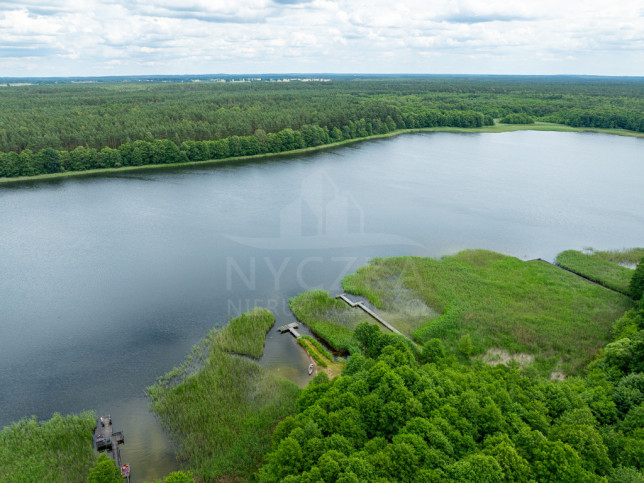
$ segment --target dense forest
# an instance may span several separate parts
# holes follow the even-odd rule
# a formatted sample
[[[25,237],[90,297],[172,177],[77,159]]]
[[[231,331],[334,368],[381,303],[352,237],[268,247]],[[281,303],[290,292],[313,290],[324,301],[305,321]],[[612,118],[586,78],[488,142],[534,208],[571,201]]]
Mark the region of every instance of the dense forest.
[[[339,77],[323,82],[105,82],[93,84],[41,84],[0,88],[0,177],[13,177],[93,169],[176,163],[289,151],[400,130],[446,126],[468,128],[492,125],[495,118],[507,123],[552,122],[576,127],[615,128],[644,132],[644,81],[638,78],[528,77],[455,77],[451,76],[403,77]]]
[[[353,354],[341,378],[330,380],[321,374],[304,389],[298,400],[298,411],[281,422],[273,434],[273,448],[259,474],[259,480],[265,482],[395,481],[524,482],[534,481],[599,482],[641,482],[644,476],[641,471],[644,460],[644,306],[629,311],[616,326],[616,339],[590,367],[585,377],[553,382],[531,373],[504,366],[468,366],[447,355],[439,339],[430,340],[417,357],[403,338],[380,333],[375,326],[363,323],[354,330],[364,355]]]

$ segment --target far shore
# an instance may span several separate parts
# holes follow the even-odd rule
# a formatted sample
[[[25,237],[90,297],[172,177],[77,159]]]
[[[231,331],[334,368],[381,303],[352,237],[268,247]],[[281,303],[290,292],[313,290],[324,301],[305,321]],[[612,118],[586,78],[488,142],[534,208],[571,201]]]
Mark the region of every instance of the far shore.
[[[540,131],[575,132],[584,132],[608,134],[631,137],[644,138],[644,133],[637,132],[620,129],[608,129],[576,127],[553,123],[537,122],[533,124],[499,124],[475,128],[442,127],[407,129],[401,129],[384,134],[380,134],[364,137],[350,139],[322,145],[294,150],[248,156],[231,157],[219,159],[178,163],[160,164],[154,164],[139,166],[132,166],[65,172],[10,178],[0,178],[0,184],[53,179],[60,178],[90,176],[100,174],[107,174],[144,171],[165,168],[207,166],[215,164],[257,160],[288,155],[288,156],[317,151],[349,144],[376,139],[387,138],[404,134],[427,132],[476,133],[498,133],[529,130]]]

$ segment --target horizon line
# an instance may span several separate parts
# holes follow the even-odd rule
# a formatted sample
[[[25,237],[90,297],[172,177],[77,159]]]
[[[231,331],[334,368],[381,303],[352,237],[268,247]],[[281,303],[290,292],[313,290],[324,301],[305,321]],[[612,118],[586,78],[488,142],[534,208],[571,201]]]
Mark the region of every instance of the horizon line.
[[[571,78],[615,78],[644,79],[644,75],[573,74],[485,74],[463,73],[407,73],[403,72],[389,73],[364,73],[356,72],[352,73],[332,72],[270,72],[266,73],[250,72],[248,73],[220,73],[198,74],[174,74],[170,73],[162,74],[121,74],[99,75],[86,74],[82,75],[60,75],[56,76],[46,75],[18,76],[0,76],[0,80],[11,79],[100,79],[123,78],[152,78],[175,77],[204,77],[209,78],[263,76],[267,77],[286,76],[323,76],[344,77],[348,76],[363,77],[481,77],[552,78],[566,77]]]

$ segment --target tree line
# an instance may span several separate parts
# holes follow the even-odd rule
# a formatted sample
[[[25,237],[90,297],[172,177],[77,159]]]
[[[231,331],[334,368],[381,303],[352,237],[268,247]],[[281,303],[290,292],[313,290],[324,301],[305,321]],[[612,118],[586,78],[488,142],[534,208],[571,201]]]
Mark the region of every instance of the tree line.
[[[352,139],[399,129],[442,126],[475,127],[492,124],[494,119],[507,119],[512,122],[547,121],[582,127],[621,128],[644,133],[644,82],[640,79],[581,78],[479,77],[454,76],[364,77],[336,76],[331,82],[253,83],[149,83],[49,84],[0,88],[0,176],[20,176],[56,172],[56,150],[61,170],[125,166],[138,165],[140,160],[127,157],[130,151],[142,150],[142,164],[147,164],[145,151],[174,150],[167,141],[176,145],[181,160],[195,160],[184,147],[185,142],[208,142],[228,140],[232,156],[285,151],[289,144],[302,145],[282,138],[299,132],[305,147],[341,139]],[[309,138],[309,133],[316,127],[326,132]]]
[[[305,124],[298,130],[287,128],[275,133],[267,133],[262,129],[256,129],[253,135],[245,136],[235,135],[221,139],[202,141],[188,140],[178,145],[170,139],[154,139],[150,136],[145,140],[125,142],[117,148],[104,147],[100,149],[79,146],[70,151],[45,148],[37,152],[26,149],[20,152],[0,153],[0,177],[14,177],[132,166],[183,163],[290,151],[379,134],[384,134],[402,128],[415,128],[445,126],[476,127],[492,124],[492,120],[479,113],[471,111],[448,111],[426,110],[421,112],[398,116],[398,125],[390,115],[383,120],[378,118],[370,119],[348,120],[341,128],[334,126],[331,130],[326,126]]]

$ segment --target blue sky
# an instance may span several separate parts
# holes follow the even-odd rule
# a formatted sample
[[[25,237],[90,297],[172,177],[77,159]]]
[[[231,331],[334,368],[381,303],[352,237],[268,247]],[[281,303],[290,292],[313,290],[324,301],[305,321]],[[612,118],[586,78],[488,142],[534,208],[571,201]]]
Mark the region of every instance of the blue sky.
[[[446,0],[358,1],[340,0],[176,0],[138,1],[98,0],[0,1],[0,76],[45,76],[250,73],[426,73],[644,75],[644,3],[640,0],[601,1],[591,0],[524,0],[506,1]]]

